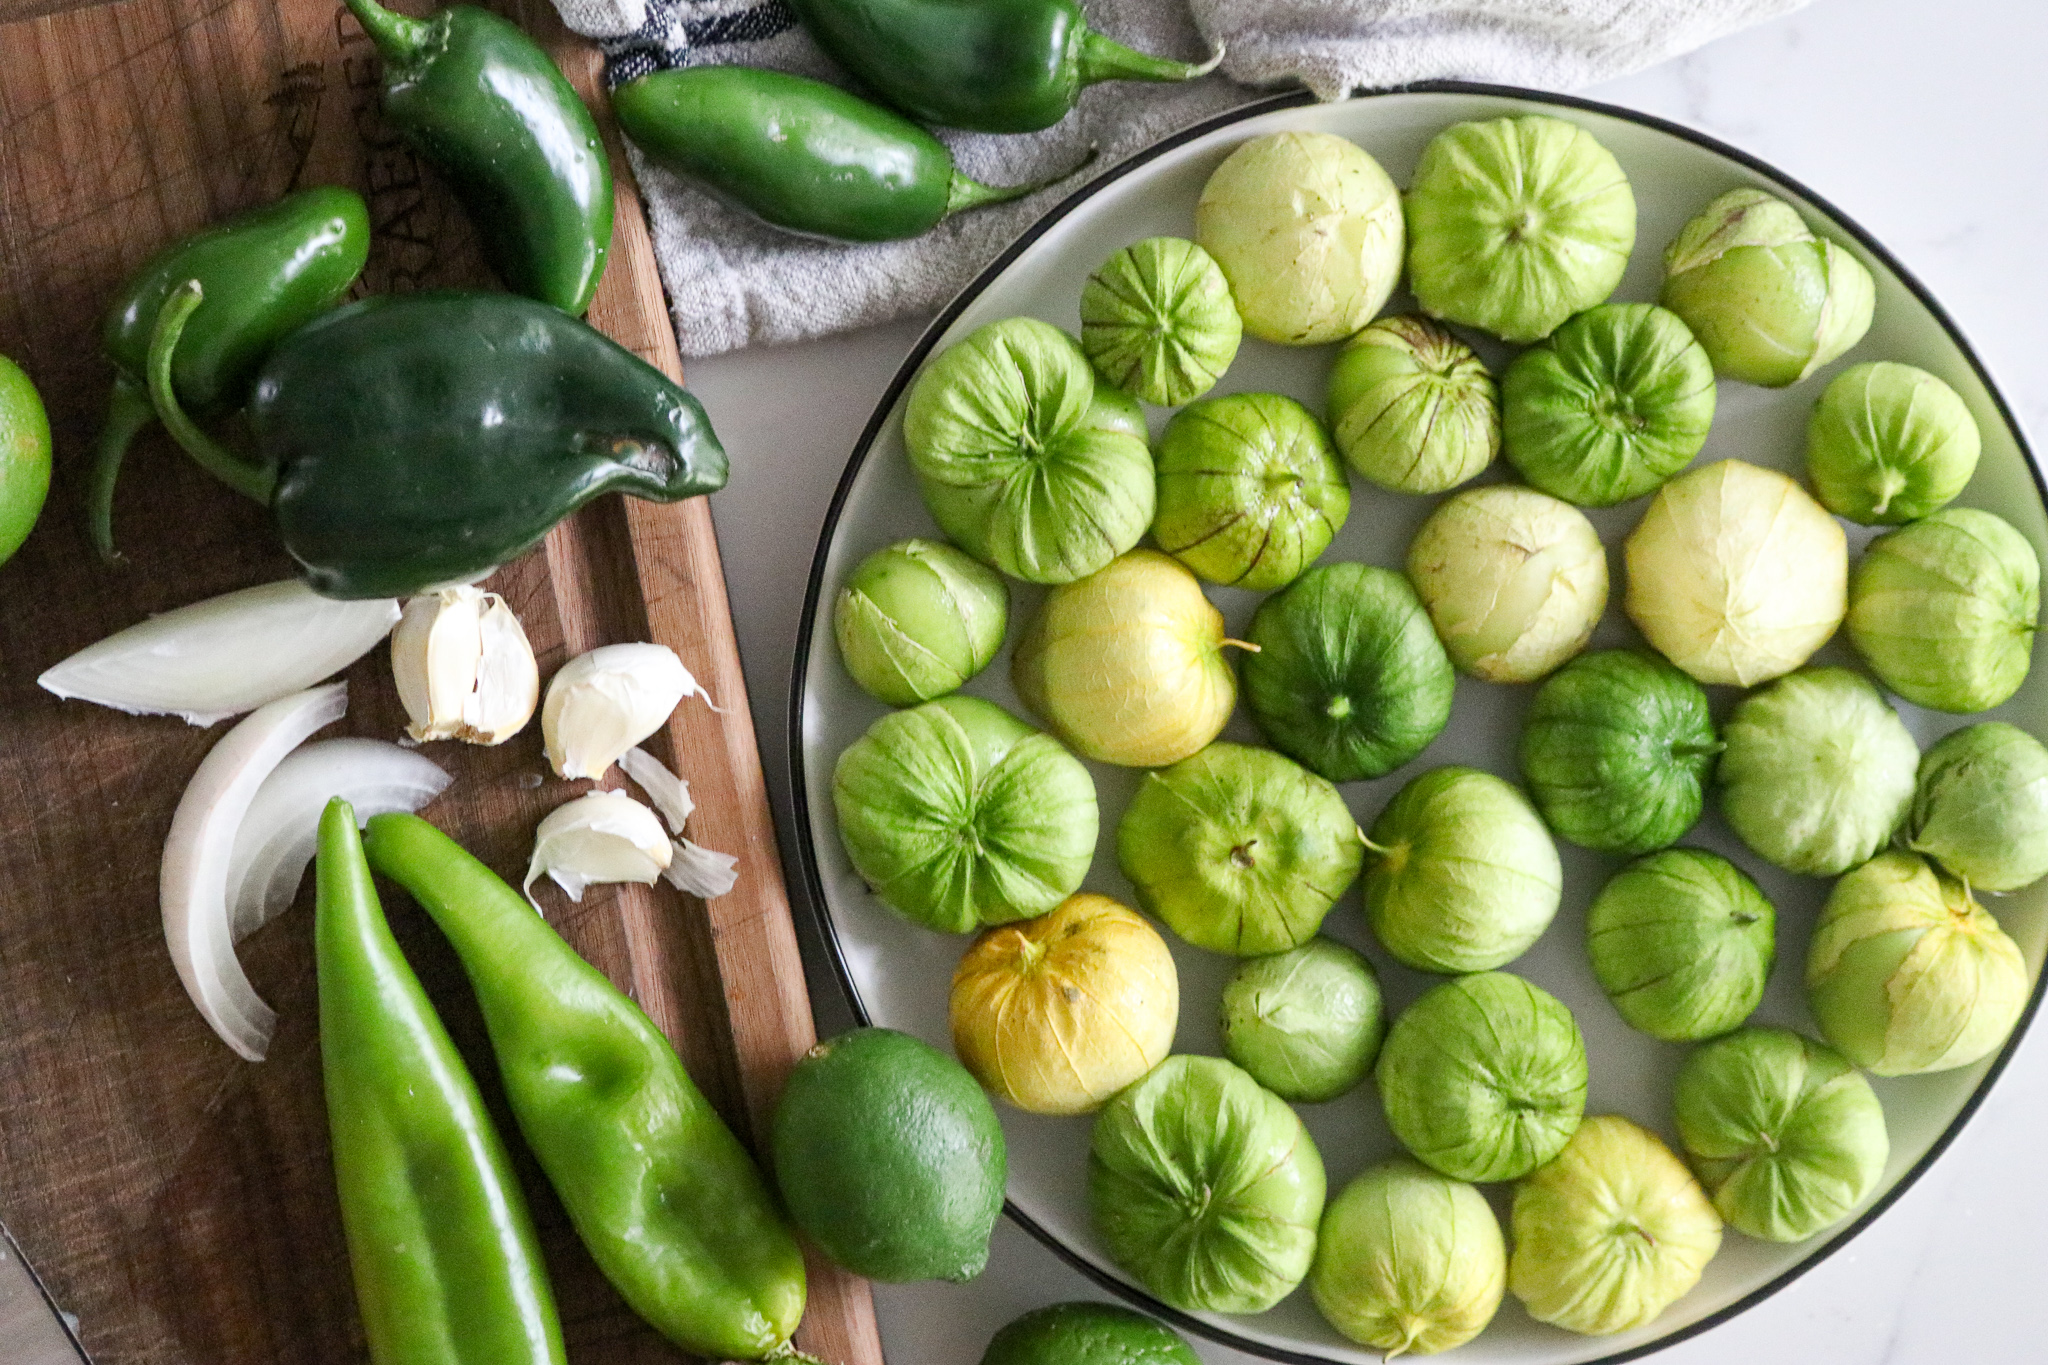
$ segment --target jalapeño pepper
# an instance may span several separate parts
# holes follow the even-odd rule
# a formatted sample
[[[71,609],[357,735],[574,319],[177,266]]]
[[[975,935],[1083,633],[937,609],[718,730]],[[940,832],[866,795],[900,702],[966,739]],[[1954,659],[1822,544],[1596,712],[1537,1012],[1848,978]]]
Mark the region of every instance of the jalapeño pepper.
[[[525,1200],[477,1088],[389,930],[371,880],[352,809],[338,798],[327,805],[319,825],[315,930],[322,1062],[339,1199],[371,1361],[378,1365],[563,1365],[565,1355],[556,1309]]]
[[[315,590],[339,598],[396,597],[480,575],[535,546],[560,519],[608,490],[668,503],[724,486],[726,457],[695,398],[641,359],[577,319],[537,301],[506,294],[425,293],[367,298],[315,319],[276,347],[258,374],[247,411],[258,449],[254,463],[224,449],[183,414],[165,378],[180,347],[178,325],[196,304],[189,286],[167,302],[151,351],[152,393],[167,428],[211,473],[271,508],[283,543]]]
[[[510,1104],[529,1147],[538,1159],[596,1263],[630,1306],[674,1343],[712,1360],[758,1360],[795,1354],[788,1344],[804,1309],[805,1281],[801,1254],[757,1167],[691,1080],[672,1047],[644,1013],[556,934],[518,892],[429,823],[411,815],[379,815],[369,823],[366,845],[372,865],[410,891],[448,937],[476,990]]]
[[[181,403],[206,418],[243,406],[256,371],[274,344],[339,300],[359,276],[367,259],[371,235],[368,212],[360,196],[344,188],[323,186],[306,189],[198,232],[157,253],[128,282],[111,304],[102,328],[102,349],[117,371],[107,417],[98,445],[87,500],[91,538],[103,558],[115,558],[111,524],[114,491],[127,446],[154,418],[146,380],[147,351],[165,299],[185,280],[199,279],[208,301],[189,318],[171,378]]]
[[[480,235],[487,259],[508,287],[579,316],[587,310],[602,274],[613,228],[614,194],[608,157],[590,112],[545,52],[514,25],[482,8],[456,4],[422,20],[394,13],[371,0],[345,0],[384,60],[383,111],[410,144],[448,181]]]
[[[1090,29],[1076,0],[792,0],[800,20],[827,53],[894,106],[919,119],[944,126],[991,132],[1026,132],[1048,127],[1066,117],[1085,85],[1119,79],[1174,83],[1207,74],[1221,60],[1220,52],[1204,63],[1187,63],[1141,54]]]
[[[951,214],[1028,195],[1061,178],[1002,188],[985,185],[958,173],[946,145],[912,122],[831,85],[781,72],[732,66],[702,66],[654,72],[618,86],[611,92],[614,110],[625,134],[651,158],[776,226],[806,235],[861,242],[902,239],[923,234]]]

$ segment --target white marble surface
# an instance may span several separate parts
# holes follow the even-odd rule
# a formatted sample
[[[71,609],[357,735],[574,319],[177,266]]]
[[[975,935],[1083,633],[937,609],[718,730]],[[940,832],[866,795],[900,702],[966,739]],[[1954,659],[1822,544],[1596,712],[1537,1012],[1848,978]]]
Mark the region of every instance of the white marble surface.
[[[2048,187],[2048,7],[2031,0],[1824,0],[1788,19],[1727,39],[1681,60],[1581,93],[1701,129],[1765,159],[1814,189],[1888,245],[1948,308],[2013,406],[2038,453],[2048,448],[2048,351],[2036,334],[2048,311],[2048,274],[2041,245]],[[1947,1154],[1874,1226],[1786,1290],[1739,1318],[1656,1356],[1672,1365],[2020,1365],[2048,1357],[2048,1026],[2039,1022],[1990,1097]],[[755,717],[783,829],[788,830],[785,717],[790,666],[809,561],[831,492],[862,423],[923,324],[908,322],[819,342],[694,362],[690,375],[734,457],[732,484],[713,500]],[[1028,1307],[1100,1292],[1014,1226],[999,1227],[989,1269],[973,1284],[882,1287],[876,1295],[891,1365],[974,1365],[993,1330]],[[846,1023],[833,979],[804,925],[823,1030]],[[1251,1357],[1197,1343],[1210,1365],[1247,1365]]]

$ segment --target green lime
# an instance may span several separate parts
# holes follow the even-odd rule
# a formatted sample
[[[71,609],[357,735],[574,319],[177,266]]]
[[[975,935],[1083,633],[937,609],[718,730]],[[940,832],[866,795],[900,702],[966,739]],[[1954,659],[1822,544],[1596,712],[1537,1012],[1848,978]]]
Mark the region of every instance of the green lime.
[[[1007,1168],[1004,1138],[990,1101],[968,1072],[951,1058],[908,1034],[864,1027],[816,1045],[795,1067],[775,1114],[771,1138],[774,1171],[786,1205],[795,1222],[834,1262],[870,1280],[897,1283],[928,1279],[969,1280],[983,1269],[994,1224],[1002,1209]]]
[[[51,465],[51,435],[47,415],[38,393],[26,374],[10,360],[0,355],[0,564],[10,558],[33,528],[47,495]]]
[[[998,1331],[985,1351],[980,1365],[1201,1365],[1198,1356],[1179,1334],[1158,1321],[1130,1309],[1098,1302],[1068,1302],[1031,1310]]]

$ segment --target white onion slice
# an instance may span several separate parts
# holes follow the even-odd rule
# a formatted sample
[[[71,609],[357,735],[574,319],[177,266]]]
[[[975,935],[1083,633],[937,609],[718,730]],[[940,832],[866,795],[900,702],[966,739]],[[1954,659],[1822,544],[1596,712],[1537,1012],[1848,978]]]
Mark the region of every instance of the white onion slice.
[[[260,787],[280,762],[315,731],[341,718],[347,707],[346,684],[336,683],[290,695],[262,706],[226,734],[199,765],[179,802],[164,849],[160,893],[166,939],[172,961],[196,1007],[223,1040],[248,1061],[263,1060],[277,1015],[256,995],[234,952],[226,890],[235,835]]]
[[[432,760],[390,742],[361,738],[341,738],[306,744],[287,755],[261,784],[234,838],[224,894],[231,913],[232,940],[237,943],[290,906],[316,851],[319,819],[329,800],[337,796],[351,803],[360,826],[376,814],[418,811],[450,785],[450,775]]]
[[[629,778],[642,789],[674,835],[682,834],[688,818],[694,809],[694,802],[689,793],[688,783],[643,749],[635,746],[621,754],[617,762]]]
[[[142,621],[79,651],[40,675],[39,685],[61,698],[81,699],[133,714],[174,714],[196,726],[207,726],[305,689],[351,665],[387,635],[401,615],[393,599],[343,601],[322,597],[301,581],[294,579],[266,584],[195,603]]]

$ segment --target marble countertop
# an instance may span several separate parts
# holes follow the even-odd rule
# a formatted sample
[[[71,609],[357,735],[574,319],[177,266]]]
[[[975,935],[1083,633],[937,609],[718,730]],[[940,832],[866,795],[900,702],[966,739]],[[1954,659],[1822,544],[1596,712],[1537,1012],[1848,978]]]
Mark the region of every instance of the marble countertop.
[[[2048,448],[2048,371],[2034,329],[2048,313],[2048,279],[2039,244],[2048,203],[2048,7],[2022,0],[1825,0],[1782,20],[1721,41],[1685,58],[1578,93],[1698,128],[1760,157],[1816,190],[1877,237],[1941,300],[1980,354],[2039,451]],[[1884,1217],[1797,1282],[1745,1315],[1656,1356],[1672,1365],[1950,1365],[2019,1365],[2048,1358],[2048,1158],[2048,1027],[2038,1022],[1989,1098],[1948,1152]],[[789,830],[785,725],[788,679],[808,567],[827,503],[857,432],[925,321],[917,319],[818,342],[694,361],[689,376],[733,454],[733,483],[713,501],[759,737],[783,829]],[[997,1327],[1030,1307],[1102,1292],[1010,1223],[999,1227],[987,1272],[969,1285],[879,1286],[878,1309],[890,1365],[972,1365]],[[850,1022],[800,904],[822,1032]],[[1197,1342],[1210,1365],[1246,1365],[1253,1358]]]

